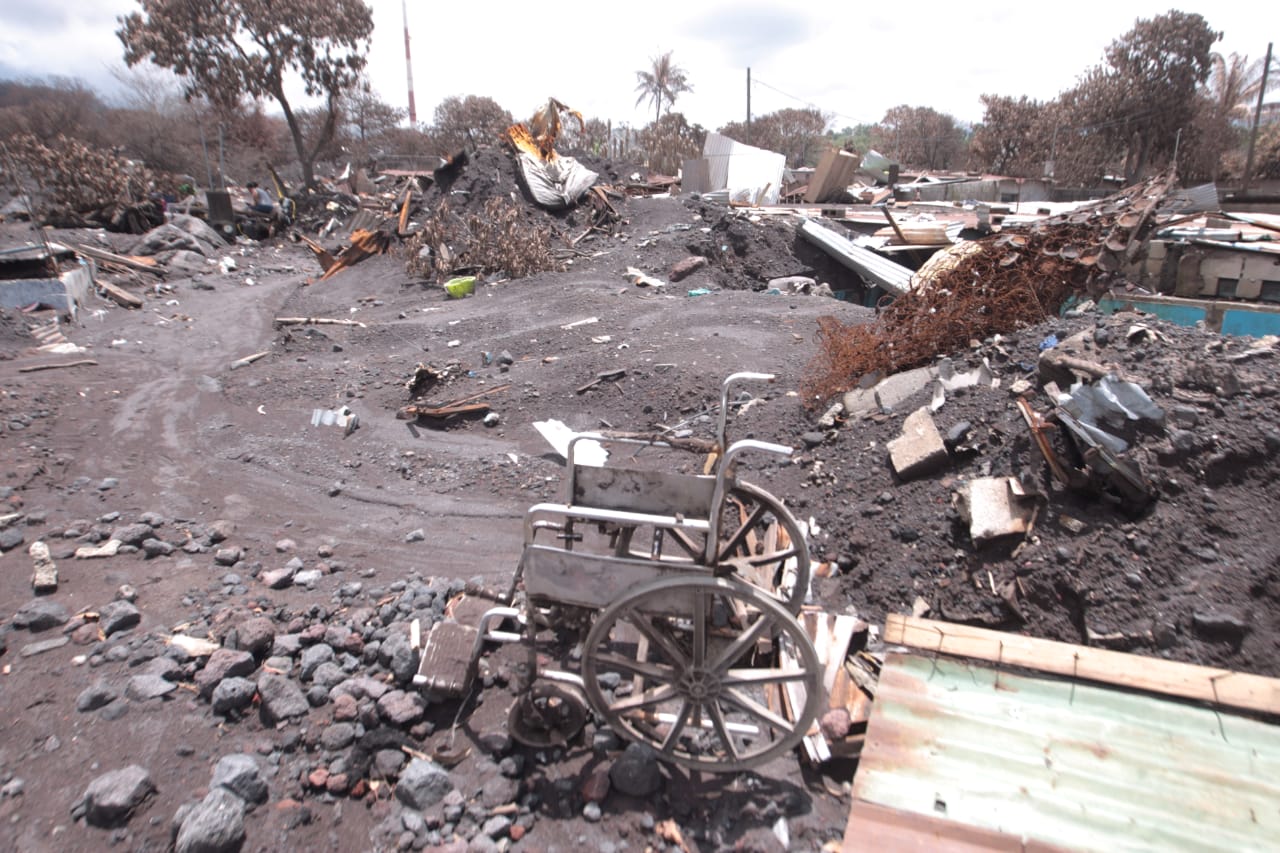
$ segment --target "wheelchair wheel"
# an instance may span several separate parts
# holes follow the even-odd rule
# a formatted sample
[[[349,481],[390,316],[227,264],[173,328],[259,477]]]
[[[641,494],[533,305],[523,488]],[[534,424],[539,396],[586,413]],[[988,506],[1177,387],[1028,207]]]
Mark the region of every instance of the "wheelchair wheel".
[[[584,643],[583,676],[588,701],[622,737],[650,745],[665,760],[699,771],[730,772],[757,766],[794,747],[813,724],[823,700],[818,656],[802,626],[775,597],[753,586],[733,580],[704,577],[670,577],[648,583],[602,611]]]

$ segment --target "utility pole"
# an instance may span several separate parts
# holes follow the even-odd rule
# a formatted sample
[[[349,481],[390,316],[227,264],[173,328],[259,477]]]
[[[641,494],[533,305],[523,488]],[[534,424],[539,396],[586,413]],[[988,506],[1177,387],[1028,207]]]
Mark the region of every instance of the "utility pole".
[[[407,18],[407,0],[402,0],[402,13],[404,24],[404,33],[408,98],[408,116],[412,127],[416,127],[416,114],[410,50],[410,39]]]
[[[746,94],[746,138],[745,143],[750,145],[751,139],[751,70],[748,66],[746,78],[747,89]]]
[[[1265,60],[1263,74],[1260,82],[1253,124],[1250,139],[1244,176],[1242,191],[1247,193],[1250,187],[1254,162],[1256,141],[1259,128],[1261,112],[1266,91],[1272,54],[1273,43],[1269,42]]]

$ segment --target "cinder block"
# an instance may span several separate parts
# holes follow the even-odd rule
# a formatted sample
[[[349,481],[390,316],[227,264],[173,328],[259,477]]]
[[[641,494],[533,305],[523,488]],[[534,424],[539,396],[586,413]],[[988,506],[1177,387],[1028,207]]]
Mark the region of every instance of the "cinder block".
[[[947,464],[948,456],[944,443],[927,407],[916,410],[904,420],[903,434],[887,443],[891,466],[900,479],[909,480],[932,473]]]

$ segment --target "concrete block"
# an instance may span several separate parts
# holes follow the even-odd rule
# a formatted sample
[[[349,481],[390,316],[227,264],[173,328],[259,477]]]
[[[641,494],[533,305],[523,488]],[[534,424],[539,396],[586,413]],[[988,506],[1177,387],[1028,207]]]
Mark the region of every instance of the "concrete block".
[[[902,372],[885,378],[875,386],[876,401],[882,411],[891,412],[901,407],[905,400],[925,388],[936,377],[936,371],[928,366]]]
[[[903,480],[913,479],[933,472],[946,464],[948,456],[943,440],[927,408],[920,408],[904,420],[902,435],[888,442],[890,462],[896,474]]]
[[[856,419],[880,412],[874,389],[868,388],[866,389],[855,389],[846,393],[843,398],[844,411],[849,418]]]
[[[1012,477],[989,477],[972,480],[954,496],[956,508],[969,523],[971,538],[975,545],[980,545],[990,540],[1010,535],[1022,535],[1026,533],[1034,513],[1035,499],[1026,495],[1017,479]]]

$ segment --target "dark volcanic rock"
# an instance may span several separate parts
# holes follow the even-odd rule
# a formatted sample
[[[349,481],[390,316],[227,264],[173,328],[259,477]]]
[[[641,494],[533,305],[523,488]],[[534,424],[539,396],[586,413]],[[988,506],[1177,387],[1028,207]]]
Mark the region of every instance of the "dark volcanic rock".
[[[259,805],[267,801],[269,794],[268,786],[262,776],[256,761],[251,756],[244,754],[234,754],[222,757],[215,767],[210,787],[223,787],[251,805]]]
[[[244,824],[245,803],[238,797],[224,788],[214,787],[200,803],[184,812],[174,846],[175,853],[237,853],[243,845],[246,835]]]
[[[211,696],[211,706],[213,713],[224,716],[242,710],[250,705],[258,687],[254,681],[241,677],[233,676],[221,680],[213,690]]]
[[[141,622],[141,614],[137,607],[128,601],[118,600],[109,603],[101,608],[99,612],[99,624],[104,636],[109,637],[116,633],[133,628]]]
[[[436,763],[425,759],[414,758],[402,772],[395,790],[395,796],[403,804],[411,808],[421,810],[440,802],[454,787],[447,771]]]
[[[35,599],[20,607],[13,617],[11,622],[15,627],[24,628],[33,632],[41,631],[60,626],[66,623],[68,616],[66,608],[60,602],[50,599]]]
[[[305,695],[297,684],[285,676],[269,673],[261,673],[257,681],[257,685],[264,717],[269,724],[307,715],[310,707]]]
[[[194,677],[202,698],[210,698],[214,689],[224,678],[248,676],[257,668],[252,655],[245,651],[226,649],[218,649],[211,654],[204,668]]]
[[[81,799],[73,809],[73,813],[83,810],[83,816],[89,824],[101,827],[112,827],[126,823],[134,811],[147,797],[154,793],[156,789],[147,771],[138,765],[130,766],[104,774],[90,783]]]
[[[658,790],[662,779],[655,750],[645,744],[630,743],[610,769],[610,779],[614,788],[627,795],[638,797],[648,797]]]

